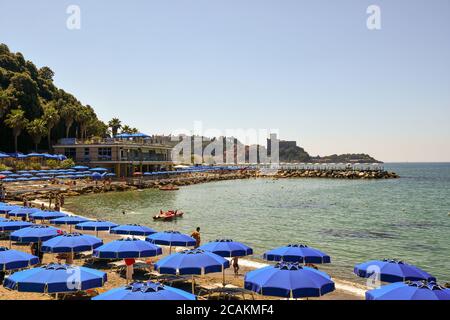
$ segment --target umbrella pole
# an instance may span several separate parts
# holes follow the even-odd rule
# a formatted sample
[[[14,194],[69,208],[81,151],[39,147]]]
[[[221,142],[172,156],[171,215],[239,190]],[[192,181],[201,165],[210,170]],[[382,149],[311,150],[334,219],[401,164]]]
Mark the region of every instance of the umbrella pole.
[[[195,282],[194,275],[192,275],[192,294],[195,294]]]
[[[223,272],[223,286],[224,288],[226,284],[225,281],[225,268],[224,267],[222,268]]]
[[[171,254],[171,250],[172,246],[171,244],[169,247],[169,256]]]
[[[69,231],[71,234],[72,232],[72,224],[70,224]]]

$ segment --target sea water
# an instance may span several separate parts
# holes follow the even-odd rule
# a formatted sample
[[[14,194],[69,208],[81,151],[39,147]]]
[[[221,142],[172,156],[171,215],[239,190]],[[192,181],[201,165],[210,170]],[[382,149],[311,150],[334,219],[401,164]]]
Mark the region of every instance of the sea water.
[[[322,250],[331,256],[333,263],[323,269],[335,276],[349,281],[362,282],[352,272],[355,264],[371,259],[389,258],[402,260],[420,267],[437,277],[442,283],[450,280],[450,163],[425,164],[405,163],[400,164],[385,164],[386,168],[399,174],[402,178],[382,180],[343,180],[311,178],[307,179],[257,179],[224,181],[181,187],[179,191],[162,191],[155,189],[148,189],[141,192],[130,192],[97,194],[67,199],[65,207],[76,213],[90,217],[112,220],[118,223],[138,223],[147,225],[159,231],[172,229],[187,233],[192,232],[198,225],[201,229],[202,242],[223,238],[228,238],[246,243],[255,250],[254,259],[258,259],[266,250],[291,243],[302,243]],[[151,218],[161,210],[179,209],[185,212],[184,217],[172,222],[155,221]]]

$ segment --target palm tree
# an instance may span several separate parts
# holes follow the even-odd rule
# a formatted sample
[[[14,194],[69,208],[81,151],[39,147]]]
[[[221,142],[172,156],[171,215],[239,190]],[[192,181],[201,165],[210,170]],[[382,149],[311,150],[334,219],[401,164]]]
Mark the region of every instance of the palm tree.
[[[61,110],[61,118],[64,119],[66,128],[66,138],[69,138],[69,133],[75,119],[78,109],[76,105],[72,104],[66,104]]]
[[[37,153],[39,143],[41,142],[42,136],[43,136],[48,132],[47,125],[45,121],[46,120],[41,119],[37,118],[39,119],[34,119],[33,121],[29,122],[26,128],[28,133],[31,137],[35,145],[35,150]]]
[[[117,134],[119,129],[122,127],[121,122],[118,118],[114,118],[108,122],[108,127],[110,127],[112,132],[112,136],[115,137]]]
[[[133,133],[133,129],[129,126],[128,125],[124,125],[122,128],[121,133],[129,134]]]
[[[10,99],[9,97],[4,90],[0,90],[0,118],[2,118],[5,113],[10,105]]]
[[[59,123],[60,119],[60,115],[59,115],[57,110],[54,105],[54,103],[50,103],[44,106],[44,110],[43,121],[44,119],[47,125],[47,135],[48,147],[50,151],[52,149],[51,142],[51,132],[54,127]]]
[[[90,119],[94,117],[93,112],[91,112],[90,107],[80,107],[82,108],[78,108],[78,110],[75,116],[75,120],[76,120],[79,126],[80,132],[79,132],[81,139],[85,139],[86,128]]]
[[[28,121],[25,117],[25,113],[23,110],[19,109],[14,109],[6,116],[5,123],[7,126],[13,130],[14,142],[15,148],[15,152],[19,151],[18,150],[18,142],[17,144],[18,137],[21,133],[23,128],[25,128],[28,122]]]

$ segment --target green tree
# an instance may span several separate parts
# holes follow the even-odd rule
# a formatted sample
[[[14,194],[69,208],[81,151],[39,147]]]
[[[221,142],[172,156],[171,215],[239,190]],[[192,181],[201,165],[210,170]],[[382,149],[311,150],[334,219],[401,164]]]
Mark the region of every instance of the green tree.
[[[14,141],[15,151],[16,153],[18,150],[18,142],[17,144],[18,137],[26,126],[28,122],[28,121],[25,117],[25,113],[23,110],[19,109],[13,109],[6,117],[5,124],[10,128],[13,130]]]
[[[43,79],[53,81],[54,72],[48,67],[46,66],[43,67],[38,70],[38,72],[39,76]]]
[[[7,94],[6,91],[0,89],[0,118],[4,117],[3,116],[7,111],[10,105],[10,98]]]
[[[121,122],[118,118],[114,118],[108,122],[108,127],[111,128],[112,135],[113,137],[117,135],[119,129],[122,127]]]
[[[60,116],[54,105],[54,101],[50,103],[46,104],[43,109],[44,109],[44,113],[43,118],[47,124],[46,129],[47,127],[47,137],[48,147],[51,151],[52,147],[51,142],[51,132],[54,127],[58,124],[60,120]]]
[[[75,119],[79,126],[79,134],[81,138],[82,139],[86,138],[86,129],[90,119],[94,118],[94,114],[92,110],[89,106],[84,107],[78,108],[77,113],[76,111]]]
[[[133,128],[132,128],[128,125],[124,125],[122,128],[121,133],[129,134],[133,133],[132,130],[133,132]]]
[[[35,151],[37,151],[38,150],[38,146],[41,141],[42,137],[43,136],[48,132],[47,125],[44,119],[35,119],[28,123],[26,128],[28,133],[31,137],[35,146]]]
[[[72,126],[75,120],[76,115],[78,109],[76,105],[72,104],[66,104],[62,109],[60,113],[62,119],[64,120],[66,129],[66,138],[69,138],[69,133]]]

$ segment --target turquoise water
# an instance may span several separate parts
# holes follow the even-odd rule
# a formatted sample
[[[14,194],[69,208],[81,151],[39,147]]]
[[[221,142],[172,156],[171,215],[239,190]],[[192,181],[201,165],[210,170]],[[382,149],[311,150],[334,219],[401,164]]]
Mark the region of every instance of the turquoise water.
[[[152,189],[139,192],[111,193],[92,195],[68,199],[66,205],[68,209],[86,216],[112,220],[121,223],[142,223],[159,230],[174,229],[188,233],[200,225],[204,241],[219,238],[232,238],[254,247],[256,258],[266,250],[290,243],[303,243],[321,249],[331,255],[333,264],[324,268],[335,276],[352,281],[359,281],[352,273],[353,265],[371,259],[396,258],[421,267],[431,273],[443,282],[450,281],[450,171],[450,164],[387,164],[387,168],[401,175],[401,179],[372,181],[366,180],[299,179],[261,179],[226,181],[182,187],[179,191],[167,192]],[[185,213],[185,217],[175,222],[155,222],[151,217],[161,209],[182,209]],[[128,214],[122,215],[124,209]]]

